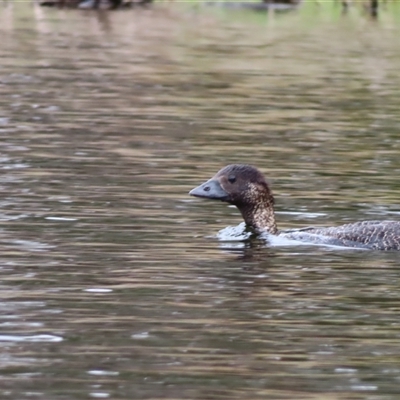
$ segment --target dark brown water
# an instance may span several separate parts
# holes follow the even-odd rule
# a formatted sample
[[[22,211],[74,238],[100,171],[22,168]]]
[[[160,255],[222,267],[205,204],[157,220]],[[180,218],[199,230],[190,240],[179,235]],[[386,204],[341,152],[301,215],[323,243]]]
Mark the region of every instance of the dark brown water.
[[[1,192],[0,283],[0,398],[11,399],[259,399],[398,399],[400,392],[400,254],[305,246],[270,246],[260,241],[225,241],[217,237],[219,230],[242,221],[237,211],[223,204],[191,199],[186,192],[230,162],[254,163],[269,177],[274,189],[280,228],[322,226],[366,219],[400,219],[400,119],[400,9],[390,2],[377,21],[372,21],[356,7],[345,17],[331,4],[307,4],[298,14],[270,15],[218,10],[199,10],[167,3],[150,10],[104,13],[41,9],[27,2],[3,2],[0,9],[0,182]]]

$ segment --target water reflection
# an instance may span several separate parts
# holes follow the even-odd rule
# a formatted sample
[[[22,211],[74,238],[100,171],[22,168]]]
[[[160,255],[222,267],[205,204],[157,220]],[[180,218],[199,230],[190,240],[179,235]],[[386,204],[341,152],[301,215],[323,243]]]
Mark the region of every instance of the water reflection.
[[[223,227],[235,226],[242,220],[236,209],[189,199],[188,190],[224,165],[234,162],[255,163],[272,180],[281,229],[312,225],[331,225],[365,219],[396,218],[398,211],[398,119],[399,48],[396,6],[391,4],[373,25],[355,7],[342,19],[339,10],[307,3],[299,12],[276,16],[164,5],[132,12],[100,13],[44,9],[16,1],[2,6],[0,17],[1,42],[0,97],[1,238],[0,243],[2,380],[7,397],[18,399],[33,396],[52,399],[64,394],[75,397],[144,398],[308,399],[312,398],[355,399],[367,396],[396,398],[399,371],[397,357],[399,282],[398,255],[303,246],[270,246],[258,239],[226,243],[216,236]]]

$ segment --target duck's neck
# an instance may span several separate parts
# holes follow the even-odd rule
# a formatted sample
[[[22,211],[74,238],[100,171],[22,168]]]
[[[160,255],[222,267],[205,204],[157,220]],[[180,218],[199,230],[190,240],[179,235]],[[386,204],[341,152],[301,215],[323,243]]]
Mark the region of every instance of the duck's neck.
[[[277,235],[278,231],[275,219],[274,208],[274,201],[272,197],[271,198],[267,198],[260,201],[255,204],[248,204],[238,207],[241,212],[245,222],[249,226],[250,226],[259,233],[266,232]]]

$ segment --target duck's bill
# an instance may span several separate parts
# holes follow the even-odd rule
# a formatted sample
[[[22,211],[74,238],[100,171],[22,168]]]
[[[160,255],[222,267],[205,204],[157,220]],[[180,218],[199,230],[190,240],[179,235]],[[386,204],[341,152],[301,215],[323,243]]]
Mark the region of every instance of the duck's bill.
[[[191,190],[189,193],[192,196],[203,198],[214,199],[224,201],[228,201],[229,195],[221,186],[218,180],[210,179],[210,180]]]

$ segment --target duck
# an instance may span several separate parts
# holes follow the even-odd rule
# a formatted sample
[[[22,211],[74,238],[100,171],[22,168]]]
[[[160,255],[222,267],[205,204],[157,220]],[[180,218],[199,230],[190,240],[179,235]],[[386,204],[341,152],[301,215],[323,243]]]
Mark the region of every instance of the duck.
[[[199,198],[217,200],[228,203],[237,207],[243,217],[245,224],[257,234],[264,234],[284,237],[288,239],[306,243],[386,251],[391,250],[400,250],[400,222],[391,220],[378,220],[364,221],[329,227],[309,227],[284,231],[278,230],[274,208],[275,201],[272,191],[263,174],[254,166],[243,164],[231,164],[221,169],[210,179],[190,191],[189,195]]]

